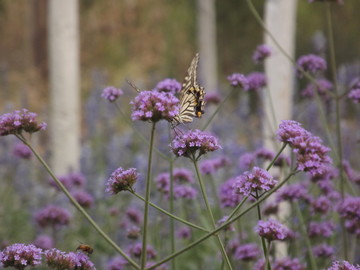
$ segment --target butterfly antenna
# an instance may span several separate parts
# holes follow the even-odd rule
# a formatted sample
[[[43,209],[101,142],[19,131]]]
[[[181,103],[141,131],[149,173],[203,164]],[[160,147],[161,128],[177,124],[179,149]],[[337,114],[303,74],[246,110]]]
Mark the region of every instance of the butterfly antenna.
[[[142,91],[130,81],[128,80],[126,80],[129,85],[136,91],[137,91],[138,93]]]

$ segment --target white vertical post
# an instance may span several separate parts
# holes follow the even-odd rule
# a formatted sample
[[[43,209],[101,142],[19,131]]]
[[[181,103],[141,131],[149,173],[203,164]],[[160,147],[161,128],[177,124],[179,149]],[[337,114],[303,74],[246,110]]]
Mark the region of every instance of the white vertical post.
[[[79,77],[80,70],[79,65],[79,20],[78,15],[79,11],[78,0],[50,0],[48,8],[48,21],[49,25],[48,30],[49,43],[50,93],[50,120],[49,125],[51,137],[52,155],[51,164],[56,174],[62,174],[66,173],[70,170],[79,170],[80,144],[80,100]]]

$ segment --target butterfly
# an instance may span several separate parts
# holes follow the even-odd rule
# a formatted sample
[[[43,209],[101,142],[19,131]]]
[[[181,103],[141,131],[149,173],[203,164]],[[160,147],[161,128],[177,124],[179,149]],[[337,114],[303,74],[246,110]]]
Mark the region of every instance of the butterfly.
[[[188,123],[192,122],[194,117],[200,118],[204,113],[204,108],[205,104],[204,97],[206,92],[203,87],[198,84],[197,77],[197,68],[199,60],[199,54],[197,53],[193,59],[187,71],[187,74],[182,85],[182,88],[180,92],[180,107],[179,112],[171,121],[173,125],[178,125],[182,123]]]

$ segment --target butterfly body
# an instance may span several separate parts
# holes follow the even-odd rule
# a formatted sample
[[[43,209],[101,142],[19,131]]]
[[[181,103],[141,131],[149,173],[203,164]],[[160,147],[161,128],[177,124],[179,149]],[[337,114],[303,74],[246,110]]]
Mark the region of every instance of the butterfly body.
[[[81,251],[86,254],[89,255],[93,253],[93,248],[91,246],[84,244],[80,244],[77,248],[76,250],[79,251]]]
[[[179,112],[171,122],[176,125],[183,123],[188,123],[192,122],[194,117],[200,118],[204,113],[204,108],[205,104],[204,97],[206,92],[203,87],[198,84],[197,77],[197,69],[199,58],[199,54],[196,54],[194,58],[191,63],[186,76],[184,80],[180,94],[180,107]]]

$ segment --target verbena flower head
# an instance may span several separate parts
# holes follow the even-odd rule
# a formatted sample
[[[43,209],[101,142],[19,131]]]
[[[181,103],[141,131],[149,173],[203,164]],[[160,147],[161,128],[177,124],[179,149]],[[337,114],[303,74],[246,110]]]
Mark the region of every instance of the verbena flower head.
[[[236,250],[234,256],[234,258],[239,260],[246,261],[254,261],[259,256],[260,252],[258,245],[254,243],[250,243],[248,244],[240,245]]]
[[[136,225],[133,225],[129,226],[126,230],[126,237],[130,239],[138,239],[141,233],[141,229],[137,226]]]
[[[225,166],[230,164],[230,160],[226,157],[222,156],[223,157],[219,157],[212,159],[205,160],[200,163],[200,169],[201,173],[206,174],[212,174],[214,173],[221,168],[225,167]]]
[[[216,224],[219,228],[222,225],[228,220],[229,216],[224,216],[218,220]],[[235,231],[235,229],[233,225],[231,224],[228,225],[223,228],[224,231],[233,231],[231,232]]]
[[[210,92],[212,93],[207,93],[204,99],[205,103],[208,105],[214,104],[215,105],[219,104],[221,101],[221,97],[220,93],[216,92]]]
[[[192,234],[191,232],[191,228],[189,227],[183,227],[179,228],[176,232],[176,236],[179,238],[184,239],[190,239]]]
[[[123,91],[120,89],[116,88],[113,86],[107,86],[109,87],[104,88],[102,92],[101,97],[111,102],[112,102],[116,101],[119,97],[119,96],[123,95]]]
[[[325,270],[358,270],[360,269],[360,265],[357,264],[357,265],[350,264],[348,261],[337,261],[333,262],[331,267],[330,267]]]
[[[135,183],[137,180],[139,175],[138,174],[135,168],[131,168],[126,170],[121,167],[120,167],[114,171],[109,178],[106,183],[106,187],[105,191],[110,194],[114,195],[122,191],[128,191],[132,192],[133,191],[132,187]]]
[[[33,133],[42,130],[46,129],[47,125],[45,122],[38,123],[37,119],[37,114],[29,111],[26,108],[21,110],[17,110],[12,113],[7,113],[0,116],[0,136],[4,136],[12,134],[18,135],[23,133],[21,132]]]
[[[237,206],[240,202],[242,198],[242,195],[235,193],[233,187],[236,181],[236,179],[234,178],[230,178],[230,179],[223,183],[220,187],[219,195],[221,207],[224,208],[228,207],[233,208]]]
[[[163,119],[169,121],[171,121],[178,113],[179,107],[178,105],[179,101],[173,94],[155,91],[141,91],[135,98],[131,103],[133,106],[133,111],[131,116],[133,121],[138,120],[156,122]]]
[[[30,159],[32,157],[32,153],[29,147],[22,143],[18,143],[14,146],[13,151],[13,155],[16,157],[24,159]]]
[[[259,191],[268,191],[275,186],[278,181],[273,179],[273,178],[267,171],[263,169],[258,167],[254,167],[252,171],[246,171],[241,175],[237,177],[233,186],[235,193],[244,195],[245,196],[249,196],[252,192]]]
[[[174,139],[170,145],[171,150],[177,157],[181,156],[198,159],[201,156],[209,152],[215,151],[222,148],[221,147],[218,142],[217,138],[208,133],[198,130],[192,131],[190,130],[189,132],[182,134],[177,135]]]
[[[356,171],[353,169],[348,161],[344,160],[343,163],[344,170],[346,174],[350,181],[354,182],[356,184],[360,185],[360,172]]]
[[[156,176],[155,181],[157,188],[157,190],[165,194],[168,194],[170,191],[170,174],[168,173],[162,173]]]
[[[259,220],[257,226],[255,230],[259,235],[260,236],[268,240],[269,241],[278,240],[282,240],[286,238],[288,233],[289,229],[276,220],[272,219],[268,219],[270,220],[268,221]]]
[[[323,195],[321,196],[316,198],[312,200],[311,205],[311,209],[312,213],[319,213],[323,215],[327,214],[332,208],[332,203],[329,198]]]
[[[17,243],[12,245],[5,248],[0,254],[0,261],[3,267],[13,267],[16,269],[23,269],[29,266],[35,266],[41,264],[42,249],[38,248],[31,244],[28,245],[20,243]]]
[[[316,222],[313,221],[309,223],[308,228],[308,233],[309,237],[322,237],[327,238],[331,237],[334,233],[336,227],[334,223],[330,221]]]
[[[277,137],[281,142],[288,143],[291,148],[292,148],[294,153],[296,153],[297,163],[297,170],[308,172],[312,175],[316,175],[324,173],[328,168],[332,161],[328,154],[330,150],[328,147],[323,146],[320,138],[313,135],[302,127],[300,123],[292,120],[283,120],[279,126],[277,133]]]
[[[284,187],[279,191],[278,190],[276,200],[277,202],[286,201],[290,201],[290,202],[298,200],[303,200],[303,201],[308,203],[311,201],[311,197],[309,193],[308,189],[304,184],[301,183],[297,184],[288,185]]]
[[[181,83],[179,82],[175,79],[168,78],[159,82],[155,87],[156,90],[160,92],[169,92],[173,94],[175,94],[181,91],[182,87]]]
[[[139,242],[129,246],[128,251],[128,252],[131,256],[136,258],[140,258],[142,253],[142,244],[143,243]],[[156,258],[157,254],[156,250],[150,245],[147,245],[146,251],[147,259],[152,259]]]
[[[248,90],[249,85],[248,78],[244,75],[239,73],[235,73],[231,75],[226,78],[230,81],[230,84],[235,87],[239,87],[246,91]]]
[[[350,91],[347,97],[353,101],[355,103],[360,103],[360,88],[358,89],[354,89]]]
[[[57,228],[57,227],[61,226],[65,226],[69,224],[71,216],[70,212],[66,209],[58,206],[52,205],[50,205],[35,213],[35,219],[38,225],[43,228],[48,226]]]
[[[248,153],[246,153],[240,156],[239,161],[239,167],[244,170],[247,170],[251,168],[254,164],[256,159],[256,155],[254,153],[250,152]]]
[[[267,85],[267,80],[265,74],[261,72],[254,72],[247,75],[248,83],[249,87],[248,88],[249,91],[256,91],[260,90]]]
[[[334,255],[335,251],[334,247],[326,244],[318,244],[320,245],[313,246],[312,250],[314,255],[317,257],[326,258],[330,258]]]
[[[94,200],[93,196],[86,192],[81,190],[80,190],[72,192],[72,195],[75,199],[81,206],[85,208],[89,208],[93,205],[94,201]]]
[[[319,71],[323,71],[327,69],[327,64],[325,60],[321,57],[313,54],[307,54],[309,55],[304,55],[298,58],[297,63],[298,66],[302,68],[305,72],[308,72],[314,74],[318,73]],[[299,69],[298,68],[297,73],[298,77],[302,77],[303,75]]]
[[[177,199],[181,198],[190,200],[195,199],[198,193],[196,189],[190,186],[186,185],[178,185],[174,187],[174,195],[175,199]]]
[[[90,260],[88,256],[81,252],[71,252],[67,253],[56,249],[52,249],[44,252],[46,265],[51,269],[65,269],[74,270],[78,269],[85,270],[91,270],[96,269],[94,265]]]
[[[267,216],[272,215],[276,215],[278,213],[279,207],[279,203],[274,200],[273,201],[267,202],[264,206],[262,212],[263,210],[263,214]]]
[[[113,258],[108,262],[106,270],[125,270],[125,268],[128,264],[128,261],[126,260],[121,256],[117,256]]]
[[[347,197],[339,204],[338,209],[339,214],[345,219],[345,227],[347,230],[349,232],[356,235],[356,236],[360,236],[360,197]]]
[[[300,263],[299,259],[295,258],[292,259],[288,257],[280,259],[279,259],[275,261],[272,267],[273,270],[305,270],[306,268],[306,266],[304,264]]]
[[[195,181],[193,177],[193,175],[191,171],[185,168],[176,168],[175,170],[174,168],[173,175],[174,181],[178,183],[194,183]]]
[[[128,219],[135,224],[140,225],[140,224],[142,221],[142,219],[140,211],[134,208],[128,208],[125,213],[127,218]]]
[[[262,63],[265,59],[271,55],[271,50],[269,46],[265,44],[264,44],[257,46],[257,47],[252,57],[253,61],[257,64]]]
[[[43,249],[50,249],[54,247],[54,242],[52,238],[50,236],[46,235],[40,235],[38,236],[37,236],[33,243],[36,247]]]
[[[84,187],[86,183],[86,179],[84,175],[78,172],[74,172],[67,174],[59,176],[58,175],[58,180],[69,190],[73,190],[76,186],[76,188],[80,188]],[[50,185],[54,187],[58,190],[60,190],[60,189],[55,181],[51,178],[49,178],[49,181]]]
[[[314,97],[316,91],[319,95],[321,97],[325,100],[329,100],[331,96],[329,94],[329,90],[330,92],[333,88],[333,84],[329,81],[325,79],[321,78],[323,79],[318,79],[316,80],[317,84],[311,83],[307,85],[305,89],[301,92],[301,95],[305,97]]]

